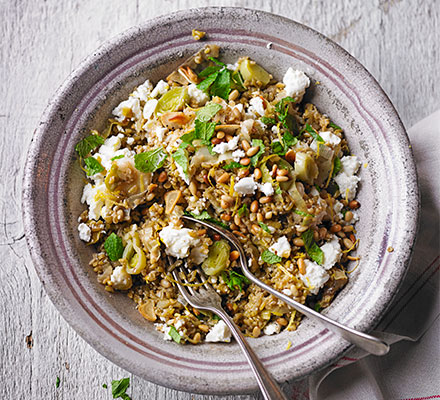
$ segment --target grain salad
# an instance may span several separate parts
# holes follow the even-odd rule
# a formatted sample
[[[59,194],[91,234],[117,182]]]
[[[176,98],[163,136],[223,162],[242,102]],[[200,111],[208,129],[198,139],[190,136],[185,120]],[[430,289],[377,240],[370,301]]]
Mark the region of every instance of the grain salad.
[[[115,108],[104,132],[94,131],[75,146],[88,180],[80,199],[88,208],[79,216],[78,233],[81,240],[94,246],[95,251],[90,264],[106,291],[123,291],[134,301],[139,313],[163,334],[164,339],[182,343],[230,341],[231,335],[227,327],[216,315],[199,311],[189,306],[179,294],[171,272],[179,264],[186,263],[192,272],[184,280],[190,283],[197,280],[195,266],[201,266],[209,282],[222,297],[223,306],[246,335],[256,337],[295,330],[301,321],[301,315],[281,301],[250,282],[243,276],[237,262],[238,254],[219,236],[195,224],[183,223],[181,217],[185,214],[218,224],[231,231],[244,245],[251,271],[259,279],[290,297],[317,310],[326,308],[348,281],[348,262],[360,259],[352,255],[357,246],[355,224],[358,219],[356,193],[360,179],[357,175],[360,164],[358,158],[351,154],[342,130],[303,97],[312,83],[304,72],[288,67],[281,82],[245,55],[234,64],[224,64],[219,58],[219,47],[207,45],[164,79],[156,83],[146,80]]]

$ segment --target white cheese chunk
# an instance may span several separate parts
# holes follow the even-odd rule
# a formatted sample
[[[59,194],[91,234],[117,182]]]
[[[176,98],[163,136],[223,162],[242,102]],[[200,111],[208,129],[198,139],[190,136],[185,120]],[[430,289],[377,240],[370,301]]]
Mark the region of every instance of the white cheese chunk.
[[[232,152],[232,157],[235,162],[239,162],[241,158],[245,157],[245,152],[243,150],[239,149],[236,150]]]
[[[263,99],[259,96],[250,98],[249,105],[250,103],[249,112],[259,114],[257,115],[264,116],[265,114],[265,110],[264,103]]]
[[[356,194],[357,186],[360,179],[357,175],[348,175],[341,171],[334,179],[338,186],[342,197],[347,199],[349,201],[353,200]]]
[[[217,323],[208,333],[206,336],[205,341],[208,342],[230,342],[231,338],[231,333],[225,322],[221,320],[217,322]]]
[[[327,282],[329,278],[329,274],[325,270],[325,269],[316,263],[310,260],[306,259],[304,260],[306,267],[306,274],[299,274],[300,278],[309,289],[312,294],[317,294],[322,286]]]
[[[279,333],[281,329],[281,327],[278,323],[274,321],[265,326],[264,330],[263,331],[265,335],[271,335]]]
[[[235,183],[234,190],[241,195],[245,195],[254,194],[256,189],[257,189],[257,184],[254,180],[253,176],[249,177],[246,177],[239,180]]]
[[[106,191],[106,187],[104,183],[100,185],[93,186],[89,183],[84,186],[83,192],[81,200],[82,203],[86,203],[89,207],[89,215],[88,213],[89,219],[99,220],[101,214],[101,210],[104,205],[104,201],[101,195],[103,193]]]
[[[135,91],[132,94],[132,96],[137,98],[142,101],[146,102],[150,93],[153,88],[153,86],[151,82],[147,79],[144,83],[137,87]]]
[[[310,80],[304,72],[297,70],[295,70],[291,67],[289,67],[285,74],[283,78],[283,82],[285,86],[285,90],[286,96],[295,97],[299,103],[301,101],[306,89],[310,86]]]
[[[267,182],[262,184],[258,183],[257,184],[258,189],[266,196],[271,196],[274,194],[274,190],[272,184],[273,183]]]
[[[333,267],[335,263],[339,261],[342,255],[341,247],[337,238],[333,238],[332,240],[326,243],[320,247],[324,254],[324,258],[322,266],[324,269],[328,270]]]
[[[280,257],[282,257],[286,258],[290,256],[291,248],[291,247],[286,236],[282,236],[271,246],[269,247],[269,251],[270,251]]]
[[[341,172],[342,172],[348,175],[354,175],[358,170],[360,166],[360,163],[357,157],[358,156],[345,156],[341,158]]]
[[[228,142],[223,142],[214,146],[212,151],[218,154],[223,154],[229,151],[232,151],[236,149],[238,145],[239,137],[240,136],[235,136]]]
[[[78,226],[79,236],[80,239],[86,242],[89,242],[91,238],[91,230],[89,226],[84,223],[80,223]]]
[[[206,93],[199,89],[197,87],[195,84],[190,84],[187,89],[189,97],[198,105],[201,106],[205,105],[208,100],[209,100],[209,96]]]
[[[158,101],[157,99],[149,99],[145,104],[143,110],[143,116],[145,120],[147,120],[151,118],[156,108]]]
[[[116,117],[116,119],[120,122],[124,121],[131,113],[134,120],[139,120],[142,115],[139,98],[133,97],[128,97],[130,98],[120,103],[112,112]]]
[[[319,134],[324,141],[328,144],[332,146],[337,146],[341,141],[341,139],[335,134],[329,131],[322,131],[324,132],[319,132]]]
[[[192,230],[187,228],[176,228],[172,225],[168,225],[160,231],[159,235],[161,240],[165,244],[166,248],[166,253],[171,256],[178,258],[184,258],[188,257],[190,247],[196,247],[199,243],[199,239],[193,236],[189,233],[196,233]]]
[[[160,80],[150,94],[151,99],[152,98],[155,98],[159,96],[160,95],[162,95],[168,91],[169,87],[168,83],[162,80]]]
[[[125,267],[119,266],[114,269],[110,278],[110,280],[112,283],[112,287],[117,290],[128,290],[132,285],[132,279],[131,275],[127,273]]]

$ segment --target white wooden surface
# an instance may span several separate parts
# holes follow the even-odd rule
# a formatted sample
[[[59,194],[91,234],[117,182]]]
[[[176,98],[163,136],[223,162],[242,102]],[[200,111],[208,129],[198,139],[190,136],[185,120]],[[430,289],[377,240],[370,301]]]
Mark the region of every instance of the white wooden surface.
[[[26,246],[21,218],[21,180],[27,147],[49,98],[78,63],[105,40],[137,23],[174,10],[212,5],[244,6],[274,12],[307,24],[335,40],[360,60],[381,84],[395,105],[407,127],[440,107],[440,2],[433,0],[376,0],[372,1],[358,0],[335,1],[315,0],[204,1],[200,0],[111,0],[94,2],[67,0],[0,0],[0,180],[0,248],[2,260],[0,270],[0,397],[7,399],[111,399],[110,391],[102,388],[102,384],[130,375],[95,352],[62,319],[44,292],[33,268]],[[204,397],[162,388],[132,376],[130,393],[133,399],[200,399]],[[59,389],[54,385],[58,375],[61,381]]]

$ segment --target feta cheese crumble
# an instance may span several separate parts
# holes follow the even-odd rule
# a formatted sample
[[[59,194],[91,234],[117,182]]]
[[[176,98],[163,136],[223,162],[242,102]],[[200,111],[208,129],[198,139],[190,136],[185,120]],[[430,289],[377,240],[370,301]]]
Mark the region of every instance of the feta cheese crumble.
[[[91,230],[89,226],[88,227],[85,223],[81,223],[78,225],[79,237],[80,239],[86,242],[89,242],[91,238]]]
[[[104,204],[104,201],[101,195],[103,193],[106,191],[106,187],[104,183],[96,186],[91,186],[93,185],[89,183],[84,186],[83,193],[81,199],[81,203],[86,203],[89,208],[88,218],[91,219],[98,220],[101,215],[101,210]]]
[[[231,333],[229,329],[222,319],[221,321],[220,319],[217,323],[208,333],[206,336],[205,341],[208,342],[230,342],[231,340]]]
[[[249,103],[249,105],[250,103],[249,112],[253,112],[261,116],[264,116],[265,114],[264,102],[262,98],[258,96],[250,99]]]
[[[269,247],[269,251],[279,256],[279,257],[283,257],[286,258],[290,256],[291,248],[291,247],[286,236],[282,236],[271,246]]]
[[[285,90],[286,96],[295,97],[299,103],[301,101],[306,89],[310,86],[310,80],[304,72],[297,70],[295,70],[291,67],[289,67],[285,74],[283,78],[283,82],[285,86]]]
[[[281,327],[275,320],[264,327],[263,331],[265,335],[271,335],[280,333]]]
[[[151,82],[147,79],[144,83],[137,87],[137,88],[132,94],[132,96],[137,98],[142,101],[146,102],[150,93],[153,88],[153,86]]]
[[[168,225],[160,231],[159,236],[162,241],[166,247],[166,253],[169,255],[180,259],[188,257],[190,248],[199,245],[199,239],[192,236],[191,233],[196,234],[193,230],[186,228],[176,228],[172,225]]]
[[[199,89],[197,87],[195,84],[192,84],[188,86],[188,94],[191,99],[194,102],[198,105],[201,106],[205,105],[208,100],[209,100],[209,96],[206,93]]]
[[[139,99],[135,97],[128,97],[130,98],[120,103],[112,112],[115,117],[116,115],[116,120],[120,122],[124,121],[127,118],[133,118],[134,116],[135,120],[139,120],[142,114]]]
[[[156,99],[149,99],[144,106],[143,111],[143,115],[144,119],[148,120],[149,119],[152,117],[158,103],[158,100]]]
[[[258,183],[257,184],[258,189],[266,196],[271,196],[274,194],[274,190],[272,184],[269,182],[267,182],[262,184]]]
[[[240,136],[236,136],[233,138],[228,142],[223,142],[218,144],[213,147],[212,151],[218,154],[223,154],[229,151],[232,151],[236,149],[238,145],[239,137]]]
[[[233,150],[232,157],[235,162],[239,162],[241,158],[245,157],[245,152],[243,150],[239,149],[234,151]]]
[[[117,290],[125,290],[129,289],[132,285],[132,279],[131,275],[127,273],[126,269],[122,266],[119,266],[114,269],[110,278],[110,280],[112,283],[112,287]]]
[[[337,146],[341,141],[341,139],[335,134],[329,131],[322,131],[324,132],[319,132],[319,134],[324,141],[328,144],[332,146]]]
[[[322,286],[327,282],[329,278],[329,274],[325,270],[325,269],[316,263],[308,259],[304,259],[306,267],[306,274],[299,274],[300,278],[309,289],[312,294],[317,294]]]
[[[152,98],[155,98],[166,93],[169,89],[169,84],[162,80],[160,80],[150,94],[151,99]]]
[[[234,190],[241,195],[246,195],[255,193],[255,191],[257,188],[257,184],[254,180],[253,176],[249,177],[246,177],[239,180],[235,183]]]
[[[333,267],[335,263],[339,261],[342,255],[341,247],[337,238],[333,238],[332,240],[326,243],[320,247],[324,254],[324,258],[322,266],[324,269],[328,270]]]
[[[341,193],[341,196],[345,198],[349,201],[353,200],[356,194],[357,186],[361,179],[357,176],[355,174],[359,168],[360,164],[356,156],[346,156],[341,158],[341,163],[342,169],[334,179],[337,184]]]

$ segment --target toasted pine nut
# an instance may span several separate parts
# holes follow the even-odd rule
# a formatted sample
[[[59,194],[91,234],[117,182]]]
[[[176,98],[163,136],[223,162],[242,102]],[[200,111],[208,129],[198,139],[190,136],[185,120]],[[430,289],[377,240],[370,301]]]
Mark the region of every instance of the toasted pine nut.
[[[251,160],[248,158],[243,158],[240,160],[240,164],[245,166],[249,165]]]
[[[234,198],[228,195],[222,195],[221,197],[221,201],[222,200],[226,202],[230,205],[232,205],[234,202]]]
[[[249,148],[246,153],[246,154],[248,157],[252,157],[253,155],[257,154],[257,153],[260,149],[260,147],[259,146],[256,146]]]
[[[230,261],[234,261],[238,259],[239,257],[239,252],[235,250],[231,252],[229,257]]]
[[[193,339],[192,339],[194,343],[199,343],[201,340],[201,336],[200,332],[196,332],[193,337]]]
[[[271,219],[273,215],[272,211],[268,211],[270,212],[266,212],[265,215],[265,219]]]
[[[231,216],[230,215],[226,213],[222,213],[221,215],[221,219],[228,222],[229,221],[231,220]]]
[[[162,183],[166,181],[168,177],[166,171],[162,171],[159,175],[158,180],[158,182]]]
[[[348,204],[351,209],[358,209],[360,207],[360,203],[358,201],[354,200],[353,200],[348,203],[350,204]]]
[[[237,99],[239,95],[239,91],[236,89],[235,89],[229,94],[228,99],[228,100],[232,100],[233,101]]]
[[[277,164],[275,164],[272,166],[271,175],[274,176],[275,176],[278,168]]]
[[[225,183],[229,180],[230,176],[230,174],[226,172],[222,174],[217,180],[218,183]]]
[[[353,216],[354,216],[352,211],[347,211],[344,217],[344,219],[346,222],[350,222],[353,218]]]
[[[259,222],[263,222],[264,220],[264,218],[262,214],[260,213],[258,213],[257,216],[257,221]]]
[[[234,223],[239,226],[240,224],[241,226],[241,219],[239,215],[237,214],[235,214],[234,219]]]
[[[345,226],[341,229],[345,232],[352,232],[354,229],[353,225],[348,225],[346,226]]]
[[[337,224],[333,225],[330,229],[330,232],[334,233],[338,233],[337,232],[341,231],[342,227],[340,226],[342,225]]]
[[[200,229],[197,231],[197,235],[199,236],[202,236],[206,234],[207,232],[207,230],[205,229]]]
[[[280,182],[285,182],[289,180],[289,177],[287,176],[282,176],[278,175],[276,178],[277,181]]]
[[[353,243],[350,239],[346,238],[344,238],[343,241],[344,246],[348,249],[351,249],[349,248],[353,247]]]
[[[254,173],[254,178],[257,180],[261,179],[262,175],[262,173],[260,169],[259,168],[255,168]]]
[[[282,318],[277,318],[276,322],[280,325],[282,326],[286,326],[288,323],[288,321],[284,318],[280,317]]]
[[[253,234],[255,234],[259,233],[260,229],[261,229],[259,225],[254,224],[251,226],[251,230]]]
[[[280,169],[282,170],[278,170],[277,173],[278,176],[284,176],[288,175],[289,171],[286,169]]]
[[[243,168],[239,170],[237,175],[238,175],[239,178],[243,178],[249,175],[250,171],[249,172],[249,168]]]
[[[261,333],[261,329],[259,327],[255,326],[253,329],[252,334],[253,337],[255,338],[259,337]]]
[[[240,111],[236,108],[233,108],[232,113],[233,119],[234,121],[238,121],[241,120],[242,116]]]
[[[296,158],[296,154],[294,150],[290,150],[286,153],[285,158],[286,160],[291,163],[294,162]]]
[[[214,145],[220,144],[222,141],[222,140],[216,137],[211,139],[211,143]]]
[[[350,234],[349,236],[350,240],[354,243],[356,242],[356,236],[355,238],[354,234]]]
[[[251,204],[250,208],[251,212],[256,213],[258,211],[259,205],[257,200],[254,200]]]
[[[205,325],[206,324],[201,324],[197,327],[204,332],[209,332],[210,329],[209,326]]]
[[[268,196],[264,196],[260,198],[259,201],[262,204],[266,204],[271,202],[272,201],[272,197]]]
[[[233,138],[233,136],[228,134],[226,134],[225,137],[227,142],[231,141]]]
[[[245,151],[249,150],[251,146],[250,145],[248,141],[246,140],[242,140],[242,142],[241,142],[243,150]]]
[[[229,208],[229,204],[223,200],[221,200],[220,204],[222,209],[226,209]]]
[[[304,246],[304,242],[303,239],[299,237],[295,237],[293,240],[293,244],[296,246],[300,247]]]
[[[306,268],[305,263],[303,258],[299,258],[297,262],[299,271],[303,276],[306,272]]]
[[[223,139],[225,136],[225,132],[221,131],[219,131],[218,133],[217,131],[216,137],[220,139]]]
[[[197,194],[197,185],[195,181],[193,179],[190,183],[189,188],[190,193],[194,196],[198,195]]]

